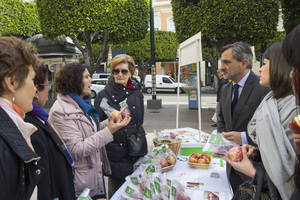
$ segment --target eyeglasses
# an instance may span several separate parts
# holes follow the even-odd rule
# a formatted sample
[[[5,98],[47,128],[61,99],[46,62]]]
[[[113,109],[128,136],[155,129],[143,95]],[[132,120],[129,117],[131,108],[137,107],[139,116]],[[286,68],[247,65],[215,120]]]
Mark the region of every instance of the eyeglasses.
[[[45,86],[49,87],[50,90],[52,86],[52,84],[38,84],[41,86]]]
[[[112,74],[117,75],[121,72],[123,75],[127,75],[129,71],[125,69],[120,69],[122,70],[118,69],[114,69],[113,71],[112,69]]]

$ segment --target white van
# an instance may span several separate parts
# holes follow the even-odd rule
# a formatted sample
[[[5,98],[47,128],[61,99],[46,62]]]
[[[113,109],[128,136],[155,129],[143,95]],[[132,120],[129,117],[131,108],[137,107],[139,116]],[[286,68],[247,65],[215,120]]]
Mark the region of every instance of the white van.
[[[159,91],[172,91],[177,92],[177,82],[171,77],[167,75],[157,74],[156,77],[156,90]],[[146,92],[146,93],[151,94],[152,92],[152,75],[146,75],[145,77],[144,84],[144,88]],[[179,85],[181,92],[184,92],[183,88],[187,86],[186,85],[185,83],[179,83]]]

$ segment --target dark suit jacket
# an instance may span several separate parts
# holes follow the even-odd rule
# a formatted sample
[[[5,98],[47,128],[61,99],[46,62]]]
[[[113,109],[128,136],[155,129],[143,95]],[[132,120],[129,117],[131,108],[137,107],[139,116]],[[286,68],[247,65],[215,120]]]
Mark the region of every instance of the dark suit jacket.
[[[247,124],[251,119],[256,109],[270,89],[259,84],[259,78],[251,71],[241,93],[232,116],[231,113],[232,91],[232,83],[228,83],[222,87],[220,94],[220,108],[218,114],[218,119],[217,126],[218,132],[238,131],[241,132],[246,131],[248,143],[254,145],[247,133]],[[237,188],[246,178],[242,175],[240,173],[236,173],[231,167],[232,166],[227,165],[227,174],[234,192]]]
[[[43,123],[33,114],[29,112],[26,114],[25,121],[35,125],[38,129],[31,137],[31,141],[34,148],[36,152],[41,158],[40,162],[41,166],[45,168],[45,172],[41,180],[38,184],[38,200],[50,200],[57,196],[59,199],[70,200],[75,200],[75,193],[73,179],[73,171],[72,167],[68,162],[65,156],[63,147],[59,143],[57,139],[54,135],[49,129],[48,126]]]
[[[245,84],[243,88],[233,113],[233,118],[231,115],[232,90],[232,83],[228,83],[221,88],[220,95],[220,109],[218,115],[218,119],[217,126],[218,132],[238,131],[240,132],[247,131],[247,124],[251,119],[256,109],[270,89],[259,84],[259,78],[251,71]],[[248,142],[253,145],[253,143],[247,135]]]

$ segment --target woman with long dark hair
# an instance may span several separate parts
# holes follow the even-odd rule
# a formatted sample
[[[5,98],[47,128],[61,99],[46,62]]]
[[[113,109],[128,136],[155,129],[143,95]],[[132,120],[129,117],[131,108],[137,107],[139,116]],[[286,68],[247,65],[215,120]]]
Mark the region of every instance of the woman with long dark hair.
[[[251,149],[250,145],[243,145],[243,160],[240,162],[234,162],[227,158],[227,162],[237,170],[252,178],[253,183],[256,187],[255,199],[260,199],[262,195],[266,195],[271,199],[287,199],[291,198],[295,186],[294,181],[289,178],[293,175],[296,156],[295,151],[293,146],[292,133],[287,124],[296,116],[295,96],[293,96],[291,82],[289,75],[291,68],[286,61],[281,51],[282,43],[276,43],[267,49],[264,55],[264,64],[260,69],[260,84],[271,88],[271,92],[267,94],[255,112],[247,127],[248,133],[253,142],[257,145],[258,151],[260,155],[255,162],[251,162],[248,157]],[[238,199],[243,197],[244,193],[238,193],[234,199]]]
[[[288,63],[292,66],[292,70],[290,74],[290,76],[292,80],[293,91],[296,98],[297,112],[297,122],[300,123],[299,119],[300,111],[300,56],[300,25],[298,25],[288,34],[283,42],[282,51]],[[299,164],[300,156],[300,132],[294,132],[293,135],[295,145],[297,149],[297,163],[295,169],[294,179],[295,183],[296,186],[295,191],[291,199],[295,200],[300,198],[300,162]],[[299,123],[298,127],[298,129],[300,125]]]

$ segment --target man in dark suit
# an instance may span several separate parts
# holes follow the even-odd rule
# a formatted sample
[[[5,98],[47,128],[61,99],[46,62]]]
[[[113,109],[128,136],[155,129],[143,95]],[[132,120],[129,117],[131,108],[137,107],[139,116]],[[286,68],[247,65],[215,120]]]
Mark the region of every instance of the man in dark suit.
[[[251,119],[256,109],[266,94],[270,91],[268,88],[264,87],[259,84],[259,78],[251,71],[253,55],[248,45],[242,42],[237,42],[235,43],[224,46],[221,52],[221,65],[219,69],[223,74],[224,78],[232,81],[223,86],[220,92],[220,108],[218,112],[218,119],[217,126],[218,132],[221,132],[225,138],[240,145],[245,144],[253,144],[253,143],[247,134],[247,124]],[[241,183],[248,179],[246,176],[236,171],[229,165],[227,165],[227,172],[234,194],[238,187]]]

